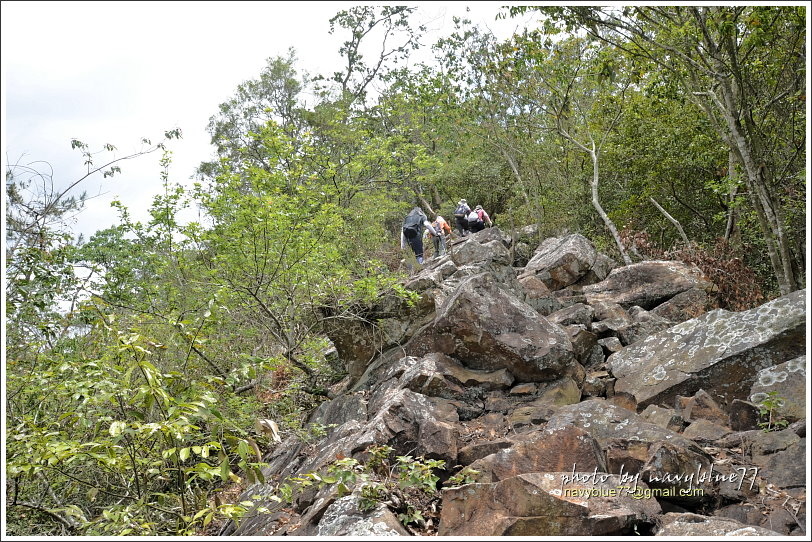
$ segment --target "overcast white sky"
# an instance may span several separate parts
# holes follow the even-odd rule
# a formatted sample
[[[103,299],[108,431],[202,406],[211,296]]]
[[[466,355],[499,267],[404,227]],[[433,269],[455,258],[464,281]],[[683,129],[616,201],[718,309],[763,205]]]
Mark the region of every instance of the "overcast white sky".
[[[312,74],[333,72],[341,65],[337,51],[344,37],[330,34],[328,21],[337,11],[362,3],[340,2],[65,2],[2,1],[2,66],[3,146],[6,163],[46,160],[53,166],[55,182],[64,186],[83,175],[80,151],[70,150],[70,138],[79,138],[96,151],[108,142],[117,146],[119,155],[137,150],[141,136],[159,141],[164,131],[178,126],[183,132],[183,140],[172,142],[173,160],[169,179],[187,184],[197,164],[212,157],[205,125],[220,103],[231,97],[240,83],[258,76],[268,57],[286,54],[289,47],[297,49],[298,69]],[[103,194],[89,202],[75,228],[87,235],[118,221],[109,201],[118,196],[141,221],[160,186],[159,153],[154,154],[121,164],[123,173],[107,180],[98,175],[82,184],[90,195]],[[466,6],[470,7],[469,19],[492,29],[497,35],[506,36],[521,23],[517,20],[494,21],[501,4],[493,2],[414,2],[419,8],[415,21],[427,24],[431,33],[422,41],[426,47],[450,30],[452,15],[465,15]]]

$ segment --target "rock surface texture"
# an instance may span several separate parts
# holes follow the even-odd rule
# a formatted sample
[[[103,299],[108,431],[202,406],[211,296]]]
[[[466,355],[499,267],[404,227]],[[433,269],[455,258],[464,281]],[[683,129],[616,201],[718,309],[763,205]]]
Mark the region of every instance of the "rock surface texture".
[[[324,429],[321,436],[304,440],[291,435],[265,455],[264,481],[247,487],[238,501],[254,500],[267,509],[222,526],[220,535],[387,536],[600,536],[641,534],[663,536],[806,536],[805,291],[797,291],[741,313],[718,309],[713,286],[696,266],[670,261],[646,261],[619,267],[580,234],[538,240],[536,228],[525,228],[512,236],[492,227],[451,244],[451,254],[429,262],[404,284],[420,296],[413,306],[389,296],[364,309],[364,322],[328,320],[324,328],[348,374],[310,415],[308,422]],[[419,491],[407,483],[382,489],[381,480],[395,471],[371,467],[374,447],[391,446],[393,455],[435,462],[435,491]],[[770,412],[770,431],[764,431],[765,398],[781,399]],[[336,472],[337,461],[358,461]]]

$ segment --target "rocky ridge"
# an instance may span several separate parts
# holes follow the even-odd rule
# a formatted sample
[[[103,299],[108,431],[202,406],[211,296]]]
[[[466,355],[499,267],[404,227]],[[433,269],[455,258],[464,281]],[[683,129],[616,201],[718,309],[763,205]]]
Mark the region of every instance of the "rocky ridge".
[[[455,243],[451,254],[430,262],[404,285],[421,296],[413,306],[396,297],[384,297],[367,310],[368,322],[332,322],[325,328],[349,374],[309,418],[327,430],[318,442],[284,441],[266,458],[265,481],[249,487],[239,500],[254,498],[269,510],[224,525],[221,535],[543,535],[806,535],[805,488],[805,291],[794,292],[748,311],[735,313],[716,308],[713,286],[697,267],[674,261],[646,261],[619,267],[579,234],[546,239],[531,252],[532,231],[526,229],[509,236],[492,227]],[[424,504],[431,513],[405,527],[397,517],[398,497],[382,498],[371,511],[358,491],[343,496],[334,484],[304,487],[289,504],[272,498],[283,481],[324,470],[340,457],[368,461],[370,446],[391,446],[396,454],[444,461],[447,468],[439,473],[440,497]],[[786,400],[772,414],[783,423],[778,431],[762,431],[758,404],[773,391]],[[470,483],[452,485],[448,478],[465,467],[477,471]]]

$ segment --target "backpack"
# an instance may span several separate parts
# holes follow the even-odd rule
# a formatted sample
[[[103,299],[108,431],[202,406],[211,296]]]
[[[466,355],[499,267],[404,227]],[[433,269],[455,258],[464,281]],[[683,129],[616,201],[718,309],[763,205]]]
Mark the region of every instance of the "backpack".
[[[481,216],[477,211],[473,210],[469,214],[467,218],[469,222],[482,222],[482,218]]]
[[[470,209],[467,205],[463,204],[461,204],[455,209],[454,213],[454,217],[465,217],[466,213],[466,209]]]
[[[415,208],[408,214],[404,220],[403,224],[403,228],[404,232],[409,231],[416,233],[420,233],[420,227],[426,218],[425,216],[419,208]]]

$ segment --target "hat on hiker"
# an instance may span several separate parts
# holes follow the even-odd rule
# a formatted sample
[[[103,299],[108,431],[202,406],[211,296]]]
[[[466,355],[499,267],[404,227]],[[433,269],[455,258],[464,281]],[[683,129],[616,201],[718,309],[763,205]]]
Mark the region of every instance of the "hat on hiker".
[[[482,208],[482,206],[481,205],[477,205],[475,208],[475,210],[481,210]]]

